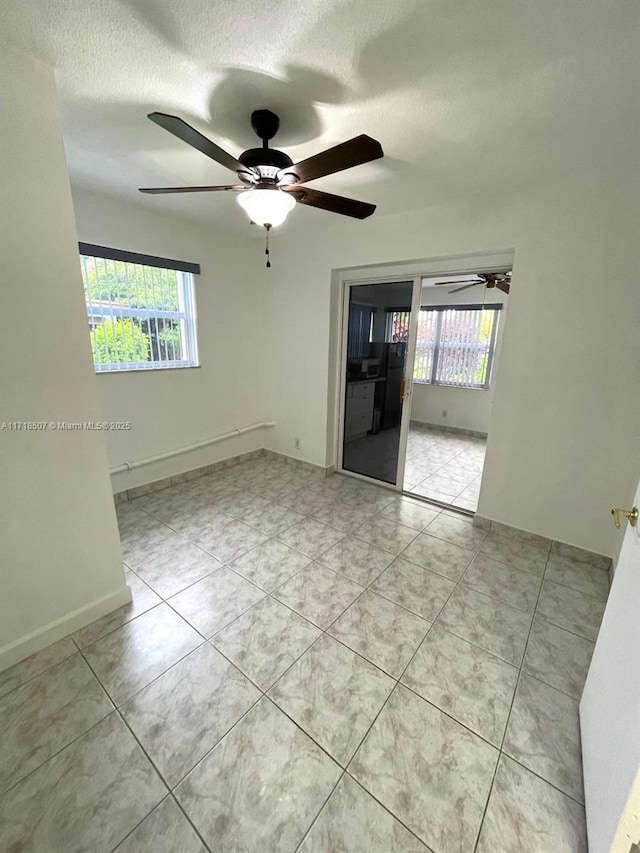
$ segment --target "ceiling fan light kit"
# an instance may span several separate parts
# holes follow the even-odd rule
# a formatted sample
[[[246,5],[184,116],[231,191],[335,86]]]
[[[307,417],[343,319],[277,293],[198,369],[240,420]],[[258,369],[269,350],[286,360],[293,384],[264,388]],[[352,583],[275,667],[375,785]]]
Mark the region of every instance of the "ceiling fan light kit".
[[[268,143],[279,130],[279,117],[269,110],[257,110],[252,113],[251,120],[252,127],[263,143],[261,148],[248,149],[236,159],[178,117],[158,112],[151,113],[147,118],[215,161],[235,172],[241,184],[216,186],[159,188],[141,188],[139,192],[155,194],[230,191],[242,192],[237,201],[247,213],[250,220],[266,229],[267,243],[267,266],[270,267],[268,239],[270,229],[282,224],[291,210],[299,203],[359,219],[367,218],[376,210],[375,205],[305,187],[303,183],[381,158],[384,153],[379,142],[364,134],[295,164],[287,154],[269,147]]]
[[[258,225],[276,227],[284,222],[288,214],[295,206],[296,202],[294,197],[278,189],[266,187],[259,187],[254,189],[250,189],[238,195],[238,202],[248,215],[250,220]]]

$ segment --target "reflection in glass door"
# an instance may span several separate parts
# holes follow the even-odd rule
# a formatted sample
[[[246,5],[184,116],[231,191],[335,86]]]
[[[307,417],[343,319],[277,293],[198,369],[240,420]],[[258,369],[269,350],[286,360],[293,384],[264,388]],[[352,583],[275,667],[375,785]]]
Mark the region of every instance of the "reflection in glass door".
[[[403,405],[407,397],[406,389],[410,323],[414,280],[349,286],[349,293],[345,372],[342,469],[394,485],[397,481],[401,441]]]

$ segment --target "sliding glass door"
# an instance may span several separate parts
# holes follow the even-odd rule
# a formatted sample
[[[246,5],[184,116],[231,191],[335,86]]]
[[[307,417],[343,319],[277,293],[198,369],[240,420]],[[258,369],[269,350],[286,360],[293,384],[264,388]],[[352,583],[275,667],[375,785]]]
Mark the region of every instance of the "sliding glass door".
[[[343,471],[365,476],[401,488],[410,408],[408,404],[411,392],[411,368],[415,346],[415,316],[420,296],[420,281],[412,279],[407,281],[384,282],[346,285],[343,349],[343,406],[341,467]]]

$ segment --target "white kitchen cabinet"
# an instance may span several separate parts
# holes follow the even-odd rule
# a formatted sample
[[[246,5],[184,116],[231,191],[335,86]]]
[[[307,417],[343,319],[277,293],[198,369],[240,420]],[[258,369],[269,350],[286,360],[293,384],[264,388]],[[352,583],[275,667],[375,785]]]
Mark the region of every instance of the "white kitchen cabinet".
[[[365,435],[372,429],[375,391],[375,382],[351,382],[347,386],[345,421],[345,431],[344,436],[346,441]]]

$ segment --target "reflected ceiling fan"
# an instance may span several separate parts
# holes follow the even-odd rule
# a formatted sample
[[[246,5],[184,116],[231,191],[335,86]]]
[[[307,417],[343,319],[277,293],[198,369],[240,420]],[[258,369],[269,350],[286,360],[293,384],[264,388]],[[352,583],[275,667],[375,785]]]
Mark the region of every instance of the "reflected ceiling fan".
[[[261,148],[248,149],[236,158],[205,137],[179,117],[157,112],[147,115],[150,120],[197,150],[236,173],[239,182],[230,185],[189,187],[141,188],[139,192],[155,194],[231,191],[240,193],[238,200],[253,222],[264,227],[268,233],[270,228],[282,224],[296,202],[358,219],[365,219],[375,211],[375,205],[305,187],[304,183],[381,158],[384,153],[379,142],[363,134],[294,164],[288,155],[267,145],[279,130],[279,117],[268,109],[254,111],[251,116],[251,125],[263,144]]]
[[[474,281],[463,280],[457,281],[446,281],[434,282],[435,286],[439,286],[457,284],[463,285],[448,292],[451,294],[456,293],[481,284],[485,285],[486,288],[497,288],[506,294],[509,294],[512,273],[509,271],[495,273],[477,274],[477,279]]]

